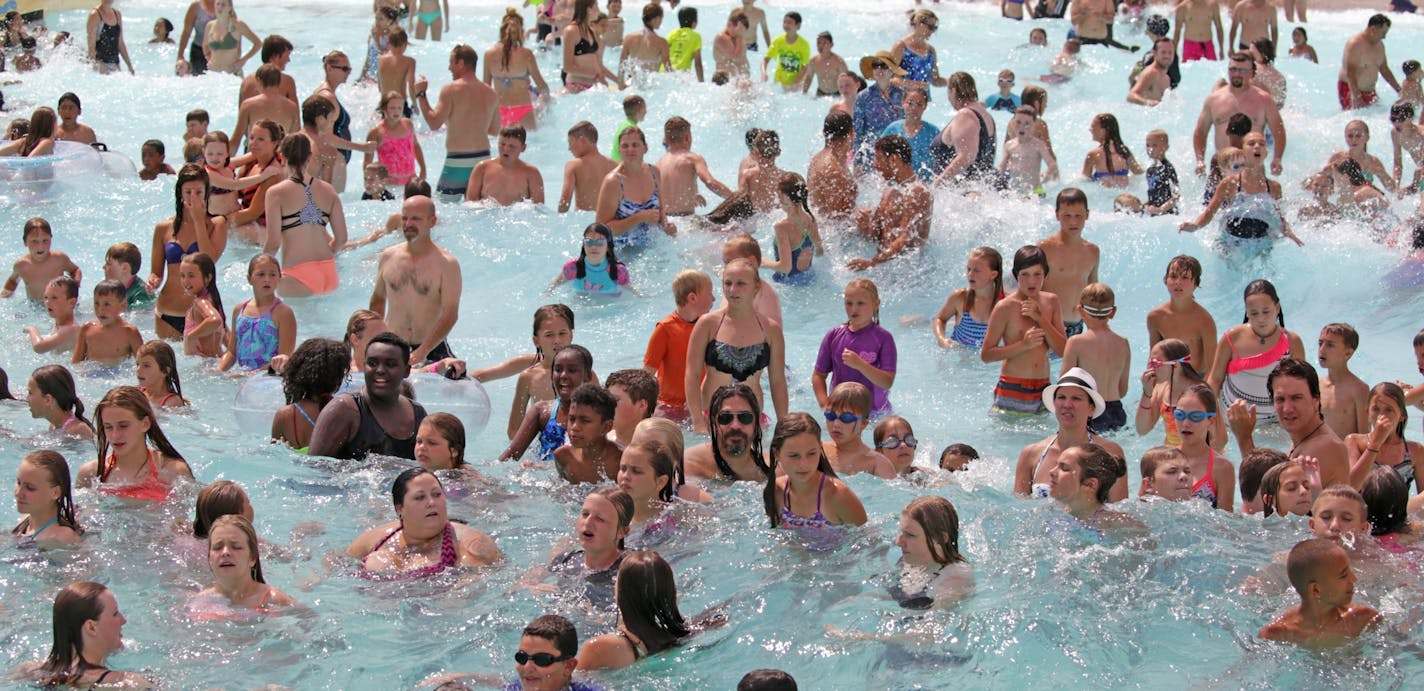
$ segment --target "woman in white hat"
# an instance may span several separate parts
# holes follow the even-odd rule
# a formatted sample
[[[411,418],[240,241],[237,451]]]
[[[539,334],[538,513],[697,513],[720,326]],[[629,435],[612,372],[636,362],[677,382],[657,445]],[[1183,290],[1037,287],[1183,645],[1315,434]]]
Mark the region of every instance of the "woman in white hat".
[[[1088,428],[1089,420],[1105,412],[1106,404],[1092,375],[1082,368],[1074,367],[1065,372],[1054,384],[1046,388],[1042,394],[1044,405],[1053,411],[1059,425],[1057,432],[1052,436],[1025,447],[1019,455],[1016,467],[1014,489],[1017,495],[1046,499],[1050,494],[1050,472],[1056,466],[1059,455],[1069,448],[1089,444],[1099,445],[1115,458],[1123,459],[1125,455],[1120,445],[1092,434]],[[1110,501],[1120,501],[1128,496],[1126,476],[1122,476],[1113,483],[1108,496]]]

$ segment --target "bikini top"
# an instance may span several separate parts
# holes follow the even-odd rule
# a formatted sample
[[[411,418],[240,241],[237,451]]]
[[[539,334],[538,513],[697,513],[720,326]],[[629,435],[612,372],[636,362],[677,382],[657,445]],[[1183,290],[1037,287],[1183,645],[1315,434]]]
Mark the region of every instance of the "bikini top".
[[[220,50],[233,50],[239,48],[239,40],[230,29],[223,37],[217,40],[208,42],[209,48],[215,51]]]
[[[37,538],[49,527],[57,523],[57,518],[52,518],[41,526],[31,534],[23,534],[30,524],[30,520],[27,516],[13,531],[18,534],[17,543],[17,548],[22,549],[37,548]]]
[[[1237,356],[1232,339],[1228,339],[1228,346],[1232,353],[1232,357],[1228,360],[1227,371],[1228,375],[1250,370],[1273,366],[1288,355],[1290,346],[1285,330],[1282,326],[1277,343],[1268,350],[1256,355],[1245,357]]]
[[[193,242],[185,249],[180,243],[173,241],[165,242],[163,249],[166,263],[170,265],[181,263],[183,256],[190,254],[197,253],[200,249],[197,242]]]
[[[414,569],[401,571],[395,573],[373,572],[365,569],[364,564],[360,573],[361,577],[373,580],[404,580],[428,577],[458,565],[459,561],[459,554],[457,550],[453,523],[447,522],[442,535],[440,557],[436,563]],[[375,553],[392,538],[402,531],[403,527],[398,527],[377,542],[368,555]]]
[[[540,448],[539,453],[539,459],[545,461],[552,460],[556,449],[565,444],[566,440],[566,429],[556,421],[560,403],[559,399],[554,397],[548,420],[539,433],[537,440]]]
[[[217,196],[229,194],[235,194],[238,190],[220,188],[213,186],[215,187],[211,187],[211,195]],[[222,169],[214,168],[205,164],[205,169],[209,174],[210,178],[215,173],[222,173],[231,177],[232,173],[230,171]]]
[[[801,517],[792,512],[790,505],[789,491],[790,487],[789,480],[783,492],[783,505],[781,515],[782,522],[787,528],[795,530],[830,528],[831,523],[823,514],[821,508],[826,475],[823,473],[818,487],[817,506],[813,515],[809,517]]]
[[[1191,495],[1208,501],[1214,509],[1218,507],[1217,487],[1213,475],[1215,454],[1214,450],[1208,448],[1208,465],[1206,474],[1193,485]]]
[[[590,39],[580,35],[578,42],[574,45],[573,54],[577,56],[597,53],[599,45],[595,37]]]
[[[765,339],[765,329],[758,315],[757,322],[762,331],[763,337],[762,342],[744,346],[733,346],[715,338],[726,316],[724,312],[714,332],[713,338],[708,341],[704,356],[707,366],[729,375],[739,384],[771,364],[771,350],[769,344]]]
[[[146,464],[150,471],[141,481],[130,484],[112,484],[102,480],[117,467],[117,458],[111,453],[105,461],[99,491],[104,494],[126,499],[136,499],[154,501],[162,501],[168,497],[172,488],[170,484],[160,479],[154,457],[154,451],[150,448]]]
[[[1050,487],[1049,483],[1032,483],[1030,496],[1034,498],[1047,498],[1049,495]],[[1058,438],[1056,434],[1045,447],[1035,465],[1031,478],[1036,478],[1038,472],[1046,458],[1048,452],[1056,442]],[[1094,443],[1094,436],[1090,430],[1088,433],[1087,445]]]
[[[303,183],[306,196],[306,202],[296,213],[284,214],[281,218],[282,222],[281,229],[283,231],[303,225],[318,225],[324,227],[327,223],[330,215],[316,205],[312,196],[310,183]]]

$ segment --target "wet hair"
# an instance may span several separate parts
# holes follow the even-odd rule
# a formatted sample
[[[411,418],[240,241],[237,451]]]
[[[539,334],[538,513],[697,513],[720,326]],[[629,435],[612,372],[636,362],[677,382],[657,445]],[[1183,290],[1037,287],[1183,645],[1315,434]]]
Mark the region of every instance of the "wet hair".
[[[201,278],[205,282],[204,290],[207,297],[221,316],[225,314],[217,280],[215,263],[210,256],[202,252],[185,255],[180,262],[195,266],[199,269]]]
[[[241,515],[245,506],[249,506],[250,502],[246,493],[240,485],[230,480],[219,480],[202,487],[196,500],[192,533],[195,538],[206,539],[210,533],[210,529],[219,518],[230,515]]]
[[[1411,59],[1403,62],[1401,69],[1406,78],[1412,76],[1413,74],[1421,69],[1421,65],[1420,61]]]
[[[1405,432],[1408,420],[1408,408],[1403,390],[1399,385],[1392,382],[1381,382],[1370,389],[1366,402],[1378,396],[1389,399],[1400,411],[1400,419],[1394,432],[1401,440],[1405,442]]]
[[[647,138],[643,130],[635,125],[630,126],[625,128],[616,134],[616,144],[621,146],[621,142],[630,134],[637,135],[646,147]]]
[[[948,80],[948,86],[950,91],[954,94],[965,100],[974,101],[978,100],[977,87],[972,76],[966,72],[960,71],[951,74]]]
[[[122,242],[112,245],[107,251],[105,257],[106,261],[110,259],[130,265],[132,274],[137,274],[141,267],[142,260],[140,251],[136,245],[128,242]]]
[[[966,562],[959,549],[959,519],[956,509],[950,501],[942,497],[932,495],[920,497],[910,502],[902,512],[902,516],[909,517],[921,526],[924,531],[931,557],[941,566],[956,563]]]
[[[303,126],[310,127],[315,127],[318,118],[330,115],[335,111],[335,107],[324,97],[317,95],[312,95],[303,101],[301,105],[301,121]]]
[[[368,353],[371,345],[379,343],[393,346],[399,349],[402,354],[402,361],[408,361],[412,348],[409,342],[393,332],[387,331],[376,335],[367,341],[366,348]]]
[[[166,18],[161,17],[157,20],[164,28],[165,36],[172,33],[174,29],[172,22]]]
[[[289,40],[278,34],[273,34],[268,36],[263,40],[261,49],[260,58],[263,63],[267,63],[280,56],[293,50],[294,46]]]
[[[1278,465],[1289,462],[1290,458],[1284,452],[1264,447],[1256,447],[1243,455],[1238,471],[1238,484],[1241,490],[1243,500],[1255,499],[1260,492],[1264,477],[1270,469]]]
[[[1189,357],[1191,353],[1190,348],[1185,342],[1178,339],[1168,338],[1158,342],[1153,348],[1161,350],[1163,360],[1178,360]],[[1175,363],[1176,366],[1181,368],[1182,373],[1187,379],[1195,384],[1204,384],[1205,380],[1192,363],[1188,361]]]
[[[1367,23],[1368,27],[1374,28],[1382,26],[1387,27],[1391,26],[1391,20],[1385,15],[1381,13],[1376,13],[1370,17]]]
[[[42,449],[27,453],[22,459],[21,463],[27,463],[45,471],[49,477],[49,484],[60,489],[60,495],[56,499],[56,524],[68,528],[81,535],[85,532],[77,522],[73,503],[70,470],[66,460],[63,455],[54,450]],[[18,534],[22,526],[30,527],[27,520],[15,528],[14,533]]]
[[[1250,297],[1257,294],[1269,296],[1277,308],[1278,312],[1278,323],[1281,327],[1285,327],[1283,307],[1281,308],[1280,301],[1275,286],[1269,281],[1265,279],[1256,279],[1249,283],[1245,288],[1243,292],[1243,302]],[[1247,323],[1249,320],[1243,310],[1243,319],[1242,323]]]
[[[651,29],[655,20],[663,17],[663,11],[659,2],[651,2],[644,6],[642,12],[642,22],[645,27]]]
[[[244,516],[232,514],[222,516],[215,520],[209,530],[208,543],[211,552],[211,537],[212,531],[219,527],[228,526],[233,526],[239,529],[245,537],[254,562],[250,574],[253,580],[259,583],[265,583],[260,562],[260,552],[257,535],[253,526]]]
[[[691,125],[689,121],[680,116],[675,116],[665,121],[664,128],[664,136],[667,141],[684,141],[690,136],[691,130]]]
[[[742,232],[731,236],[724,242],[723,252],[732,252],[736,254],[738,259],[750,260],[754,259],[753,268],[760,265],[762,261],[762,253],[759,243],[749,234]],[[730,260],[727,264],[731,264]]]
[[[667,481],[658,492],[658,500],[664,502],[672,502],[678,485],[677,462],[671,449],[665,444],[660,441],[639,441],[628,446],[624,453],[629,449],[635,449],[648,454],[651,468],[655,477],[666,477]]]
[[[403,188],[403,199],[408,199],[419,196],[431,197],[431,190],[429,182],[423,179],[412,178],[406,182]]]
[[[22,156],[26,156],[33,151],[40,141],[54,136],[57,123],[57,116],[54,110],[47,107],[42,106],[35,109],[32,113],[20,152]]]
[[[624,557],[618,570],[616,596],[619,613],[624,626],[644,645],[649,656],[677,645],[693,631],[678,609],[675,578],[672,569],[662,557],[653,551],[634,551]]]
[[[904,165],[910,166],[912,162],[912,148],[909,142],[905,137],[894,134],[880,136],[875,142],[874,149],[877,153],[882,153],[889,157],[903,161]]]
[[[617,261],[612,229],[602,223],[595,222],[588,225],[580,235],[580,249],[579,256],[575,263],[575,277],[582,280],[587,274],[587,265],[586,248],[581,239],[592,231],[603,237],[606,243],[607,253],[605,264],[610,278],[616,283],[619,279],[620,272],[627,272],[626,267]]]
[[[478,53],[471,46],[464,44],[460,44],[451,49],[451,58],[466,65],[471,70],[477,69]]]
[[[1361,493],[1353,487],[1345,484],[1335,484],[1322,490],[1315,499],[1316,502],[1328,497],[1347,500],[1356,503],[1362,516],[1368,515],[1369,508],[1367,503]]]
[[[1181,273],[1185,273],[1191,277],[1196,286],[1200,287],[1203,270],[1200,261],[1189,255],[1178,255],[1169,261],[1166,271],[1164,275],[1164,279],[1174,271]]]
[[[73,92],[64,92],[57,100],[57,105],[62,105],[66,102],[70,102],[78,109],[82,112],[82,105],[79,97]]]
[[[777,158],[782,152],[780,145],[780,139],[778,133],[772,130],[760,130],[753,141],[752,152],[760,157],[771,158]]]
[[[1227,134],[1232,136],[1243,137],[1253,130],[1253,124],[1249,116],[1243,113],[1238,112],[1229,117],[1226,130]]]
[[[351,359],[355,359],[354,345],[351,344],[351,336],[364,334],[368,323],[378,320],[384,320],[381,316],[373,311],[366,309],[358,309],[353,312],[348,321],[343,341],[347,348]]]
[[[570,331],[574,330],[575,315],[572,309],[561,303],[554,303],[541,306],[535,311],[533,319],[532,335],[537,336],[543,323],[552,319],[559,319],[568,324]],[[542,353],[536,350],[535,356],[537,361],[542,359]],[[610,255],[612,249],[610,243]]]
[[[593,357],[590,351],[586,348],[577,344],[571,344],[557,350],[554,355],[555,360],[566,351],[572,353],[584,366],[587,374],[591,374],[593,370]],[[608,418],[611,419],[611,413]]]
[[[114,297],[126,301],[126,288],[123,284],[116,280],[107,279],[97,282],[93,290],[93,294],[95,298],[102,297]]]
[[[393,504],[396,509],[400,509],[409,488],[409,484],[415,479],[423,475],[430,475],[444,489],[438,477],[434,472],[422,466],[415,466],[407,469],[399,474],[393,482],[391,491]]]
[[[78,299],[79,282],[66,275],[62,275],[50,280],[46,287],[53,286],[61,288],[64,292],[65,297],[72,299]]]
[[[1035,85],[1029,85],[1024,87],[1020,95],[1021,103],[1024,105],[1033,107],[1040,117],[1045,109],[1047,97],[1047,91],[1042,87]]]
[[[1359,336],[1357,331],[1350,325],[1346,323],[1334,322],[1322,327],[1322,334],[1328,334],[1340,338],[1345,346],[1349,347],[1352,350],[1357,350],[1359,345]]]
[[[810,434],[816,438],[819,457],[818,470],[827,476],[834,478],[838,477],[820,443],[821,437],[821,427],[814,417],[806,413],[794,412],[778,420],[774,429],[767,456],[770,460],[768,476],[763,492],[764,508],[773,529],[780,525],[781,515],[776,506],[776,469],[779,464],[778,456],[786,440],[802,434]]]
[[[1292,31],[1292,36],[1298,32],[1301,36],[1304,41],[1308,42],[1308,33],[1304,26],[1295,26]]]
[[[1357,161],[1351,158],[1346,158],[1337,162],[1333,167],[1335,171],[1345,176],[1351,185],[1357,187],[1368,184],[1369,182]]]
[[[1104,129],[1104,135],[1102,147],[1104,156],[1104,165],[1109,170],[1113,170],[1112,154],[1115,149],[1126,161],[1132,161],[1134,157],[1122,139],[1119,124],[1116,117],[1110,113],[1101,113],[1094,117],[1094,123]],[[1065,193],[1074,188],[1068,188],[1059,193],[1059,199],[1062,200]],[[1086,206],[1086,195],[1083,200]]]
[[[844,292],[848,293],[854,290],[863,291],[869,293],[871,299],[876,305],[872,318],[872,323],[876,324],[880,323],[879,307],[880,299],[878,292],[878,288],[874,282],[869,279],[863,278],[856,278],[848,282]],[[849,321],[845,322],[848,326]]]
[[[686,6],[679,9],[677,13],[678,22],[681,28],[691,28],[697,23],[698,17],[698,13],[696,9],[690,6]]]
[[[873,402],[872,392],[862,383],[851,381],[844,381],[834,386],[828,395],[826,409],[832,412],[844,410],[859,415],[863,420],[869,416]]]
[[[180,167],[176,177],[174,188],[175,212],[172,221],[172,234],[170,239],[176,242],[186,215],[183,200],[183,189],[185,185],[194,182],[199,182],[203,185],[205,205],[211,194],[211,187],[209,175],[203,165],[195,163],[189,163]]]
[[[1140,472],[1144,480],[1153,478],[1158,467],[1169,461],[1186,461],[1185,455],[1179,448],[1170,446],[1156,446],[1144,452],[1140,460]]]
[[[81,679],[85,670],[81,670],[78,664],[83,658],[84,637],[83,628],[85,623],[99,619],[105,611],[100,598],[108,589],[102,584],[91,581],[78,581],[70,584],[59,590],[55,597],[52,610],[53,630],[53,641],[51,650],[39,669],[40,682],[47,687],[54,687],[73,684]]]
[[[258,84],[264,87],[273,87],[280,86],[282,73],[280,69],[275,65],[268,63],[261,66],[256,70],[255,75]]]
[[[688,298],[692,293],[712,288],[712,280],[710,276],[702,271],[694,269],[684,269],[675,276],[672,283],[672,288],[675,299],[675,304],[680,307],[685,305]]]
[[[522,126],[516,125],[504,127],[499,131],[499,138],[509,138],[517,141],[522,145],[527,144],[527,132]]]
[[[502,66],[508,69],[514,49],[523,45],[524,41],[524,26],[522,16],[513,8],[508,8],[500,23],[498,42],[501,48]],[[575,17],[575,22],[586,25],[586,20],[581,21],[581,17]],[[576,3],[576,15],[579,7]]]
[[[1016,279],[1024,271],[1036,265],[1043,267],[1045,278],[1049,273],[1049,264],[1046,254],[1037,245],[1025,245],[1015,252],[1012,268],[1012,274]]]
[[[599,496],[608,501],[615,509],[617,523],[615,532],[626,533],[631,523],[635,511],[635,503],[630,495],[620,487],[615,485],[601,487],[591,492],[588,496]],[[621,550],[625,548],[624,538],[620,537],[617,542],[617,549]]]
[[[104,410],[112,407],[126,410],[140,420],[147,419],[150,423],[146,435],[148,441],[165,459],[184,460],[182,456],[163,433],[150,402],[141,390],[132,386],[120,386],[109,391],[95,407],[95,420],[101,423],[95,426],[97,453],[97,460],[100,467],[99,482],[105,482],[113,468],[106,463],[110,450],[102,422]]]
[[[557,615],[542,615],[530,622],[522,631],[522,636],[539,638],[551,642],[559,652],[560,657],[571,657],[576,655],[579,647],[577,630],[574,624],[565,617]]]
[[[735,691],[799,691],[794,678],[786,672],[778,669],[758,669],[746,673],[739,681]]]
[[[84,417],[85,407],[78,395],[74,378],[68,369],[60,365],[44,365],[33,371],[30,379],[34,382],[40,393],[52,397],[59,409],[70,414],[93,430],[95,426],[92,422]]]
[[[433,430],[438,433],[451,449],[452,463],[453,468],[459,468],[467,465],[464,456],[466,445],[466,435],[463,423],[454,415],[443,412],[434,412],[425,417],[422,421],[420,427],[430,425]]]
[[[1320,388],[1318,374],[1313,366],[1303,360],[1288,357],[1281,360],[1269,374],[1267,378],[1267,385],[1268,395],[1274,397],[1274,382],[1281,377],[1292,377],[1304,380],[1307,384],[1310,395],[1317,400],[1317,411],[1323,420],[1323,414],[1319,410]]]
[[[1084,287],[1080,294],[1079,301],[1084,310],[1090,317],[1107,319],[1115,308],[1115,295],[1110,286],[1102,283],[1090,283]]]
[[[808,198],[808,188],[805,180],[800,174],[788,172],[780,180],[778,184],[779,191],[787,196],[794,204],[798,206],[814,219],[814,215],[809,207]]]
[[[1391,106],[1389,113],[1389,122],[1391,123],[1412,121],[1415,114],[1414,106],[1410,103],[1405,101],[1399,101]]]
[[[305,136],[294,136],[284,138],[279,148],[287,166],[294,172],[288,177],[294,182],[304,185],[303,172],[312,153],[311,141]]]
[[[1362,487],[1361,495],[1366,507],[1372,535],[1379,536],[1395,533],[1409,533],[1408,507],[1410,487],[1395,469],[1376,465],[1367,476]]]
[[[1127,472],[1125,461],[1112,455],[1104,448],[1096,444],[1090,443],[1070,448],[1081,450],[1083,456],[1080,462],[1080,472],[1082,480],[1092,479],[1097,480],[1096,498],[1099,503],[1106,503],[1113,486],[1118,479],[1126,476]]]
[[[48,221],[41,217],[33,217],[24,224],[22,232],[22,240],[27,241],[30,234],[36,232],[41,232],[52,237],[53,233],[52,227]]]
[[[989,269],[996,274],[993,280],[993,289],[995,303],[1004,296],[1003,285],[1002,256],[996,249],[986,246],[979,246],[968,254],[967,261],[981,260],[989,264]],[[966,290],[962,312],[968,314],[973,309],[976,298],[975,291]]]
[[[570,128],[567,133],[570,136],[582,137],[586,139],[591,143],[596,144],[598,140],[598,131],[595,125],[586,120],[577,123]]]
[[[203,109],[195,109],[188,112],[185,117],[185,123],[195,121],[207,124],[209,123],[210,119],[209,113]]]
[[[615,371],[608,375],[604,381],[605,387],[622,386],[633,403],[641,402],[645,404],[645,411],[644,418],[651,417],[656,410],[659,387],[656,377],[642,368],[634,368]]]
[[[165,390],[182,398],[181,383],[176,362],[176,354],[172,347],[166,342],[161,340],[151,340],[142,344],[134,355],[136,360],[146,357],[150,357],[154,359],[156,365],[163,374]]]
[[[961,443],[955,443],[947,446],[941,453],[940,460],[942,466],[945,457],[951,455],[962,456],[971,461],[980,459],[980,455],[977,449],[967,444]]]
[[[573,390],[570,395],[570,408],[574,405],[591,408],[598,413],[604,422],[612,422],[617,404],[616,398],[603,387],[594,382],[585,382]]]
[[[1276,55],[1275,47],[1273,43],[1269,38],[1263,37],[1259,37],[1251,42],[1251,46],[1255,48],[1257,52],[1261,57],[1262,64],[1270,65],[1274,63]]]
[[[142,149],[152,149],[157,155],[162,156],[166,155],[166,150],[162,140],[150,139],[144,142],[141,146]]]
[[[1197,400],[1207,413],[1220,414],[1217,395],[1213,391],[1206,383],[1197,383],[1190,386],[1183,392],[1182,397],[1191,396]],[[1212,440],[1212,431],[1209,425],[1206,431],[1206,440],[1209,445]]]
[[[1287,559],[1287,574],[1292,586],[1303,599],[1308,592],[1311,583],[1317,580],[1317,570],[1323,560],[1332,554],[1337,552],[1344,554],[1342,547],[1333,540],[1321,538],[1312,538],[1298,543],[1290,550]]]
[[[719,427],[716,417],[728,399],[737,398],[746,401],[754,418],[748,451],[755,465],[766,475],[774,479],[775,475],[773,468],[765,459],[762,452],[763,444],[763,429],[760,423],[761,405],[754,391],[744,383],[732,383],[717,388],[711,397],[708,406],[710,445],[714,460],[720,472],[728,476],[732,475],[731,469],[723,457],[718,440]]]
[[[1277,504],[1277,498],[1281,487],[1283,473],[1290,469],[1299,469],[1304,472],[1303,468],[1297,460],[1288,459],[1270,467],[1261,478],[1259,490],[1259,494],[1263,507],[1263,515],[1267,517],[1281,512]]]

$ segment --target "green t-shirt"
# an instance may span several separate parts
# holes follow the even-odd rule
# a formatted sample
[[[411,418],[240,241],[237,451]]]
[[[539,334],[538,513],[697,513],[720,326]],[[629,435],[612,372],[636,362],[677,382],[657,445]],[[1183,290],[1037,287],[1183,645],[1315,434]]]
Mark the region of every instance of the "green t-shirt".
[[[126,293],[127,302],[129,310],[151,303],[154,299],[154,295],[148,291],[144,282],[137,277],[133,277],[132,282],[127,288]]]
[[[684,27],[672,31],[668,36],[670,62],[673,69],[685,71],[691,69],[694,57],[702,48],[702,37],[691,28]]]
[[[789,85],[795,82],[812,56],[809,42],[806,38],[798,35],[795,44],[789,44],[784,34],[772,40],[766,55],[767,60],[776,61],[777,65],[774,76],[775,81],[784,85]]]
[[[621,156],[619,150],[619,136],[623,131],[629,127],[636,126],[636,122],[629,118],[622,122],[615,130],[613,134],[610,154],[610,158],[615,161],[621,161]]]

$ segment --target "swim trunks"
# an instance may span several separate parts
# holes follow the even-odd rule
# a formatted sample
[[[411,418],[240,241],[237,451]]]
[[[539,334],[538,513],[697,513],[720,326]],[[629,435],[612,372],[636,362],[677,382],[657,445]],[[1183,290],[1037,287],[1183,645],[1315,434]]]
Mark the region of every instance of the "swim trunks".
[[[1020,378],[1001,375],[994,389],[994,400],[990,411],[1020,415],[1036,415],[1048,412],[1042,401],[1042,393],[1052,382],[1047,378]]]
[[[305,262],[286,267],[283,271],[284,275],[293,278],[303,285],[314,295],[323,295],[333,291],[339,286],[339,280],[334,259],[328,259]]]
[[[489,148],[478,152],[452,152],[448,153],[436,186],[439,194],[463,197],[467,189],[469,180],[475,166],[482,160],[490,157]]]
[[[1103,415],[1092,418],[1089,422],[1089,429],[1100,434],[1124,428],[1127,423],[1127,416],[1121,401],[1107,401]]]
[[[1215,52],[1214,43],[1210,41],[1196,41],[1183,39],[1182,56],[1182,61],[1187,62],[1199,60],[1209,60],[1214,61],[1218,59]]]
[[[1085,329],[1085,322],[1082,320],[1074,322],[1065,322],[1065,335],[1070,338],[1075,335],[1083,333]]]
[[[499,108],[501,124],[502,127],[507,127],[520,121],[535,109],[531,103],[530,105],[500,106]]]
[[[1359,98],[1358,102],[1352,102],[1349,85],[1342,80],[1337,80],[1337,91],[1340,104],[1343,110],[1349,110],[1374,105],[1378,100],[1378,94],[1374,91],[1362,91],[1358,92]]]

